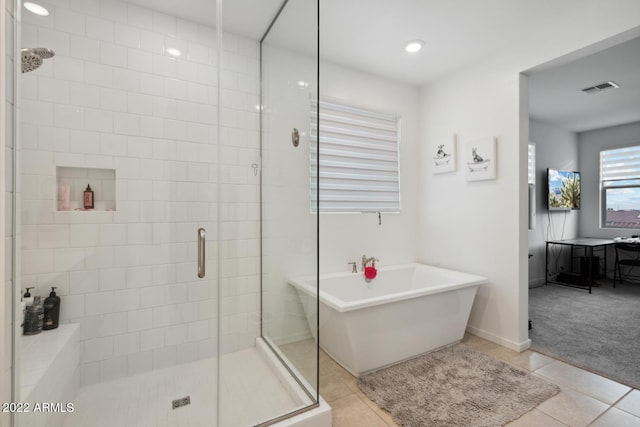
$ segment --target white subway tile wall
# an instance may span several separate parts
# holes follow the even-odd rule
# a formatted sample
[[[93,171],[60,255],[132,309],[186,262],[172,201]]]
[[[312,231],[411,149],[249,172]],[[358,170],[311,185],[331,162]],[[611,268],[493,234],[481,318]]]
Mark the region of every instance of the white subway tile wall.
[[[258,333],[259,295],[259,181],[250,165],[259,157],[259,42],[224,33],[222,47],[222,107],[218,102],[218,45],[216,29],[115,0],[73,1],[52,5],[47,20],[23,13],[22,42],[25,47],[49,47],[57,53],[37,70],[21,76],[22,224],[22,287],[35,286],[37,295],[47,296],[50,286],[57,286],[61,301],[61,321],[81,324],[81,382],[86,385],[216,355],[219,326],[221,352],[230,352],[252,346]],[[72,201],[82,201],[82,184],[93,186],[97,212],[57,211],[56,167],[94,171],[115,170],[115,185],[84,177],[74,180]],[[196,229],[201,226],[207,228],[207,279],[196,278]],[[217,275],[220,268],[223,291],[221,320],[217,319]],[[217,238],[221,238],[221,266],[217,266]],[[175,58],[164,50],[169,46],[182,52]],[[106,211],[104,200],[114,201],[115,211]],[[221,115],[222,142],[218,140],[218,111]],[[221,219],[221,236],[217,236],[216,220]],[[221,178],[222,193],[217,192],[218,174]]]

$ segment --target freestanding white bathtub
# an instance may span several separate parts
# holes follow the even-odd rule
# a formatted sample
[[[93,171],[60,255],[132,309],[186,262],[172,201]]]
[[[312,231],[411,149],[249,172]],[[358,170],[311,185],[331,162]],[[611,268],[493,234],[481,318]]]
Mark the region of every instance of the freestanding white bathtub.
[[[488,282],[488,278],[422,264],[414,263],[380,268],[376,278],[367,283],[362,273],[341,273],[320,275],[320,346],[343,367],[356,376],[460,341],[464,333],[478,285]],[[300,297],[312,332],[316,340],[316,277],[302,277],[289,281]]]

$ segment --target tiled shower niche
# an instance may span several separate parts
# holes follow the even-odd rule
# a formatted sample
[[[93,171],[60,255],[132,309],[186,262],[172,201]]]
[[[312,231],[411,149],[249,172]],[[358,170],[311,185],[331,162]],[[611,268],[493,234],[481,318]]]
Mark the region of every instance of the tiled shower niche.
[[[84,192],[89,184],[93,193],[95,211],[116,211],[116,183],[115,170],[111,169],[86,168],[78,167],[62,167],[58,166],[56,169],[56,211],[84,211],[83,196]],[[62,200],[65,191],[69,191],[68,209]]]

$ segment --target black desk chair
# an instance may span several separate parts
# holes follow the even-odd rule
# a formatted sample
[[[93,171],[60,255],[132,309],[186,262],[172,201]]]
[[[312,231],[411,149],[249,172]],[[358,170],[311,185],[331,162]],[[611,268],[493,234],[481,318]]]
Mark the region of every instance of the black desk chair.
[[[617,279],[622,280],[622,271],[621,266],[636,267],[640,267],[640,244],[632,243],[615,243],[614,247],[616,252],[614,268],[614,278],[613,287],[615,288]]]

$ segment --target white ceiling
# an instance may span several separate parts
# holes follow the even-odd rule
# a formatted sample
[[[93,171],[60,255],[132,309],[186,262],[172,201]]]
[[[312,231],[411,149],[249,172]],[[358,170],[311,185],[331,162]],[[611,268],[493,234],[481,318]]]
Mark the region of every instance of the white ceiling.
[[[280,8],[284,0],[222,0],[222,9],[223,29],[230,32],[259,40],[263,35]],[[216,22],[216,12],[217,4],[216,0],[128,0],[128,3],[132,3],[137,5],[191,21],[214,27]]]
[[[574,8],[585,7],[583,0],[444,0],[320,0],[320,50],[322,59],[417,86],[421,86],[505,49],[516,46],[528,37],[534,37],[544,26],[565,18],[569,22]],[[536,72],[531,75],[531,113],[533,117],[573,131],[580,131],[640,119],[640,83],[638,79],[638,43],[552,69]],[[259,40],[281,7],[284,0],[222,0],[223,30]],[[315,20],[312,0],[290,0],[277,24],[277,30],[270,33],[269,42],[296,50],[314,49],[316,33],[307,29]],[[134,3],[180,17],[209,25],[215,24],[216,0],[128,0]],[[622,86],[614,93],[604,93],[586,98],[577,90],[607,80],[614,80]],[[404,42],[421,38],[426,44],[421,53],[410,55],[403,50]]]
[[[617,125],[636,121],[640,121],[640,37],[560,66],[532,73],[529,80],[530,90],[530,117],[575,132],[579,132]],[[581,89],[605,82],[610,80],[618,84],[621,88],[588,95],[583,93]]]

